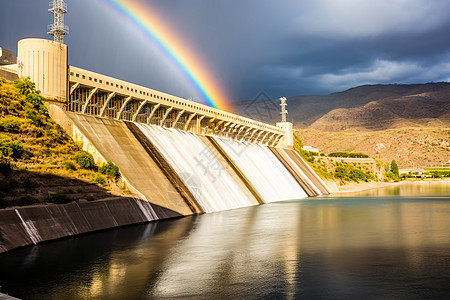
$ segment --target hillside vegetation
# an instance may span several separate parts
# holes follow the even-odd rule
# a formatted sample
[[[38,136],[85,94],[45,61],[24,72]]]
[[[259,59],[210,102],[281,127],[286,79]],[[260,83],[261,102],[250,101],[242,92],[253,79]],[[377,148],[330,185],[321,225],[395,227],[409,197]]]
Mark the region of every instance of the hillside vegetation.
[[[349,182],[354,182],[387,181],[401,179],[398,177],[386,176],[390,170],[388,165],[386,169],[386,164],[381,161],[375,161],[374,163],[358,161],[358,158],[368,158],[368,155],[362,153],[346,152],[336,152],[326,155],[323,153],[319,153],[303,150],[303,141],[294,133],[294,150],[300,154],[322,179],[327,180],[333,180],[338,182],[343,185]],[[355,161],[347,162],[334,158],[353,158]],[[398,176],[398,169],[396,173]]]
[[[113,188],[115,194],[123,194],[115,183],[120,175],[118,168],[110,162],[101,166],[96,166],[92,156],[83,150],[50,118],[44,102],[45,100],[36,89],[34,84],[28,77],[10,83],[0,79],[0,208],[9,206],[51,202],[63,203],[78,199],[92,200],[107,197]]]

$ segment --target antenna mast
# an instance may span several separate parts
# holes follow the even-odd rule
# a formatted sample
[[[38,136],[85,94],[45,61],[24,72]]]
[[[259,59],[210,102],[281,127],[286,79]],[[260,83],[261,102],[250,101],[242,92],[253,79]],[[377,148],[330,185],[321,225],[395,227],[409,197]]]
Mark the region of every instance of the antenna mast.
[[[47,10],[54,14],[54,23],[48,26],[48,34],[53,35],[55,42],[63,43],[63,36],[69,33],[69,27],[64,24],[64,14],[67,13],[67,4],[62,0],[54,0],[49,3],[50,8],[51,9]]]
[[[287,99],[284,97],[282,97],[280,98],[281,102],[280,107],[281,105],[281,111],[280,113],[282,117],[282,122],[287,122],[286,119],[288,112],[286,109],[287,103],[286,104]]]

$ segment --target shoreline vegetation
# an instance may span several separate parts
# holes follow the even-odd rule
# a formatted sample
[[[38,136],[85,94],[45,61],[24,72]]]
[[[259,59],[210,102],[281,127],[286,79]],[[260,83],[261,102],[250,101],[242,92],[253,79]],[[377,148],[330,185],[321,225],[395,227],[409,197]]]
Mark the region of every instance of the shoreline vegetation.
[[[421,180],[425,179],[430,180],[443,180],[450,179],[450,168],[427,168],[420,174],[416,171],[400,174],[399,166],[395,160],[387,162],[371,157],[366,154],[358,152],[332,152],[327,154],[310,151],[303,149],[303,142],[294,132],[294,149],[314,170],[321,178],[327,182],[334,191],[346,190],[350,186],[354,186],[358,184],[365,185],[371,184],[376,186],[394,182]]]
[[[303,142],[294,132],[294,144],[293,148],[314,170],[322,179],[336,186],[333,190],[337,190],[337,186],[343,186],[350,183],[389,181],[400,181],[399,170],[395,161],[389,163],[373,159],[364,153],[342,152],[335,152],[327,154],[314,152],[303,149]]]

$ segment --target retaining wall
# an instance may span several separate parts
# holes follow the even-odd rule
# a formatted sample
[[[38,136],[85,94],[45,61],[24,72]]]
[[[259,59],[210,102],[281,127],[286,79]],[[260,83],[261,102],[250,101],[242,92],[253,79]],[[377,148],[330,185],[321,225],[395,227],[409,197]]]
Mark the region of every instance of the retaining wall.
[[[150,203],[136,198],[110,198],[112,199],[102,200],[92,202],[74,203],[59,205],[43,205],[23,207],[0,210],[0,254],[21,247],[57,239],[91,232],[153,221],[158,219],[154,209]]]

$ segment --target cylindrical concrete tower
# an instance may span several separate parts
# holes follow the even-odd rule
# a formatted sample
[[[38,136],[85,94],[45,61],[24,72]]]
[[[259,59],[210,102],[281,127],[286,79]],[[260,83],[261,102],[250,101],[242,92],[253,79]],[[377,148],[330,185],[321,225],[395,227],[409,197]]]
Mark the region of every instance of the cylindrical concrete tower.
[[[17,58],[19,76],[29,76],[32,81],[36,83],[36,88],[41,91],[42,96],[50,100],[55,100],[61,102],[66,102],[67,92],[67,86],[68,54],[67,45],[49,40],[32,38],[20,40],[18,44],[18,60]]]

